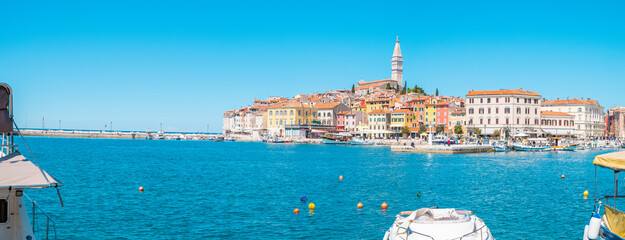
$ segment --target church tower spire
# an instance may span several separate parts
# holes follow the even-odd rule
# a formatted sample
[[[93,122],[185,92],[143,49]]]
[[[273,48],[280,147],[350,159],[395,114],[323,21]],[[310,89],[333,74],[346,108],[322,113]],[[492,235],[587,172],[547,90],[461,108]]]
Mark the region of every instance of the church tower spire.
[[[403,66],[403,62],[398,36],[397,37],[393,55],[391,60],[392,66],[392,72],[391,79],[397,81],[398,87],[399,88],[401,88],[403,83],[402,76]]]

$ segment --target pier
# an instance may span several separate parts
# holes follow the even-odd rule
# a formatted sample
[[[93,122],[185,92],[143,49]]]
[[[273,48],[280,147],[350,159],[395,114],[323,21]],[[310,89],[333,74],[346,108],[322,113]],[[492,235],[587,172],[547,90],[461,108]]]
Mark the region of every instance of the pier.
[[[426,153],[449,154],[474,153],[490,152],[493,151],[493,147],[489,145],[453,145],[449,146],[445,145],[417,145],[413,147],[411,146],[391,146],[391,152],[396,152],[419,153]]]
[[[119,139],[145,139],[149,136],[155,140],[158,133],[152,132],[142,132],[106,131],[84,130],[45,130],[23,129],[20,132],[25,136],[61,137],[68,138],[96,138]],[[224,137],[220,134],[192,133],[163,133],[163,138],[170,140],[212,140]]]

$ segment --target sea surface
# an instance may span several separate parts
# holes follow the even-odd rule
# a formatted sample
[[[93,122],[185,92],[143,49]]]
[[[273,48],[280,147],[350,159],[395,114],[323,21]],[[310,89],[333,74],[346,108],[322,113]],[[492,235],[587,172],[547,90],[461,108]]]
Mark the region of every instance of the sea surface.
[[[57,239],[381,239],[399,212],[433,206],[469,209],[485,221],[496,239],[580,239],[593,207],[595,167],[591,164],[594,157],[607,151],[540,153],[511,152],[452,155],[392,153],[388,147],[366,146],[345,146],[161,140],[130,140],[27,137],[26,141],[42,167],[65,184],[60,190],[65,207],[61,207],[55,189],[33,189],[26,192],[56,220]],[[599,169],[599,194],[613,194],[614,182],[611,170]],[[20,139],[20,151],[27,156],[31,156]],[[307,205],[312,202],[317,208],[309,212]],[[584,189],[590,192],[589,200],[583,198]],[[380,206],[385,201],[389,208],[384,212]],[[299,200],[305,194],[310,201],[304,203]],[[364,208],[356,209],[357,202],[363,202]],[[294,208],[299,208],[301,212],[293,215]],[[138,187],[143,185],[145,192],[139,192]]]

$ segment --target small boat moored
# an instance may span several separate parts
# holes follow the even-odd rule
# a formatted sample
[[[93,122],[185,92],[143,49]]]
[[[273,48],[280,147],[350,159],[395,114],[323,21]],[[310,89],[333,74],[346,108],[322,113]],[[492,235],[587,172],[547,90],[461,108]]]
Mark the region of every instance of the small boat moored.
[[[594,158],[595,172],[599,166],[600,167],[606,168],[614,171],[614,195],[606,195],[600,198],[597,194],[597,178],[595,173],[595,202],[593,208],[593,212],[589,222],[585,227],[583,239],[588,239],[593,240],[597,239],[604,240],[623,240],[625,237],[625,212],[616,209],[616,201],[620,198],[625,198],[625,195],[618,195],[618,190],[619,186],[618,181],[620,171],[625,171],[625,151],[620,151],[599,155]],[[602,200],[606,202],[603,208],[603,216],[601,216],[602,208]],[[609,205],[611,201],[612,206]]]
[[[483,220],[479,218],[470,211],[458,210],[451,208],[442,209],[434,208],[423,208],[415,211],[402,212],[398,214],[395,221],[389,230],[384,235],[384,240],[421,240],[444,239],[481,240],[494,240],[493,236]]]

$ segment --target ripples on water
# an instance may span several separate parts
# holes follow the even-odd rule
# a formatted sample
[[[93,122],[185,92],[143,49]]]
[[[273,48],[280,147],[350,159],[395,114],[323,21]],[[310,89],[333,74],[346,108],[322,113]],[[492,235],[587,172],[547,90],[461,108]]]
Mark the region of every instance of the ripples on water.
[[[59,239],[191,239],[214,238],[255,239],[381,239],[398,212],[433,206],[462,208],[472,210],[485,221],[497,239],[580,239],[594,202],[582,199],[582,192],[589,189],[591,198],[594,193],[594,170],[592,159],[603,152],[524,153],[520,152],[453,155],[391,153],[388,148],[369,146],[339,146],[226,142],[41,138],[29,137],[27,141],[43,168],[66,184],[61,189],[65,207],[61,208],[55,191],[50,189],[32,190],[26,192],[56,218]],[[613,193],[612,176],[610,170],[600,169],[599,193],[606,194]],[[298,198],[304,194],[317,206],[313,214],[308,212],[307,203],[301,203]],[[382,202],[389,203],[388,211],[379,210]],[[297,206],[302,211],[298,216],[291,213]],[[355,207],[359,201],[365,205],[361,211]],[[145,187],[143,194],[137,190],[140,185]],[[343,181],[338,180],[339,175],[345,176]],[[28,155],[22,144],[22,152]]]

